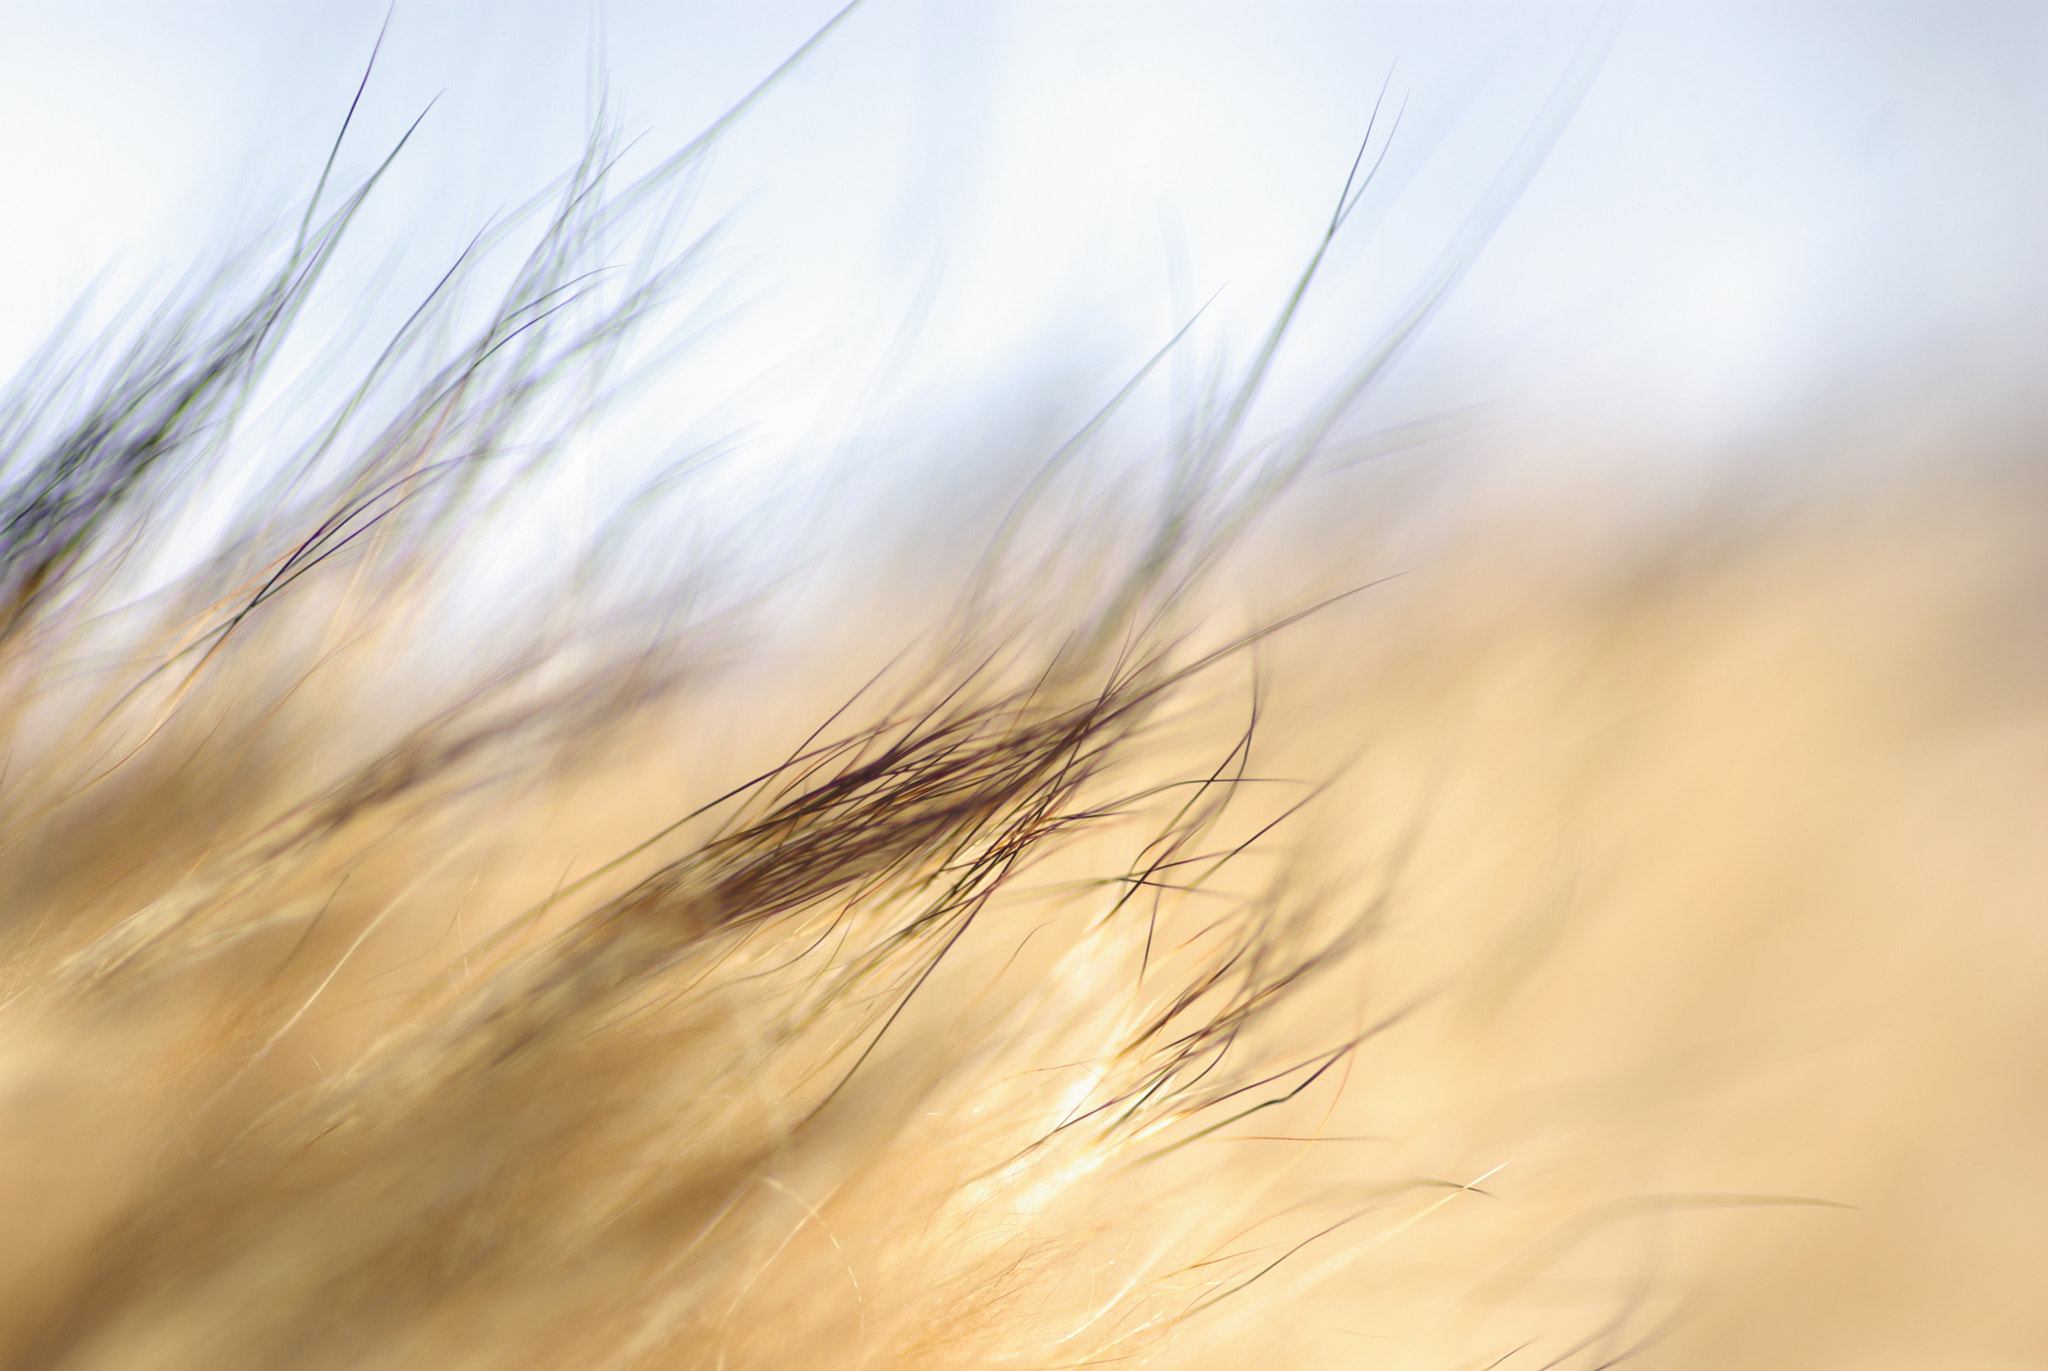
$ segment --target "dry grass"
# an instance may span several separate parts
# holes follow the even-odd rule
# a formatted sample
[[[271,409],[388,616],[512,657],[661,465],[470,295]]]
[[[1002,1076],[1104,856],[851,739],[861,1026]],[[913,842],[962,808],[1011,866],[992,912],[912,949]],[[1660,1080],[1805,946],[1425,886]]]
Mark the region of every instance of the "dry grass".
[[[501,304],[464,340],[450,286],[293,452],[267,455],[205,556],[164,559],[247,466],[236,435],[366,186],[97,348],[58,342],[4,411],[0,1005],[0,1363],[10,1367],[1307,1365],[2033,1366],[2048,1348],[2032,1295],[2048,1196],[2035,1173],[2044,761],[2036,530],[2008,481],[1847,504],[1818,491],[1772,520],[1703,516],[1642,549],[1475,514],[1399,561],[1285,524],[1321,433],[1260,447],[1238,433],[1259,374],[1213,399],[1149,497],[1083,500],[1085,452],[1058,454],[947,600],[874,576],[780,638],[739,634],[697,564],[626,595],[604,542],[562,582],[481,614],[453,593],[489,513],[521,505],[553,444],[628,379],[636,329],[695,259],[663,248],[664,206],[700,144],[634,186],[611,184],[607,139],[553,193],[479,246],[534,241]],[[596,276],[628,243],[640,266]]]

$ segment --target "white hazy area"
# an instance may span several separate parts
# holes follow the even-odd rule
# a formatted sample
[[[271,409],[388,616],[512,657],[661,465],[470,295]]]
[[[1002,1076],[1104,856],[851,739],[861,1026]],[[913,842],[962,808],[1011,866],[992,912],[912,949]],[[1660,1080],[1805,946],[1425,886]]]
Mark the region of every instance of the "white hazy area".
[[[975,431],[1023,423],[1044,396],[1057,424],[1101,402],[1205,303],[1177,369],[1183,390],[1219,361],[1241,366],[1314,247],[1384,86],[1379,139],[1401,112],[1380,177],[1331,256],[1259,418],[1280,427],[1374,345],[1462,234],[1588,44],[1605,57],[1542,165],[1497,223],[1453,295],[1352,422],[1361,429],[1455,412],[1561,434],[1649,469],[1735,462],[1808,406],[1896,400],[1900,388],[2030,404],[2048,331],[2048,5],[1875,0],[1598,4],[1090,3],[870,0],[723,141],[696,193],[691,225],[722,227],[688,310],[709,330],[597,455],[627,487],[675,447],[737,446],[736,469],[787,474],[830,454],[976,462]],[[0,366],[11,372],[96,280],[94,320],[282,221],[310,190],[387,16],[384,3],[64,3],[0,10]],[[401,0],[339,163],[343,182],[364,174],[428,111],[355,235],[358,255],[327,283],[337,311],[372,298],[395,326],[479,228],[566,169],[585,144],[601,76],[639,168],[688,141],[832,16],[832,3],[459,3]]]

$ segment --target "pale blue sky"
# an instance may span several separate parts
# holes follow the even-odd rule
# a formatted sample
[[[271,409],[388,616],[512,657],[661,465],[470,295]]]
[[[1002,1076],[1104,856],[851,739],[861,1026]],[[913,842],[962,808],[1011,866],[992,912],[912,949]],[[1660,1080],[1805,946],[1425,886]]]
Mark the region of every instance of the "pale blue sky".
[[[1315,237],[1388,70],[1408,112],[1382,188],[1330,265],[1278,403],[1301,402],[1384,327],[1529,127],[1600,12],[1592,3],[971,3],[967,0],[873,0],[723,148],[699,208],[733,217],[714,269],[739,312],[670,403],[679,423],[747,428],[765,455],[936,397],[1116,372],[1141,360],[1193,303],[1221,291],[1199,346],[1241,355]],[[1728,442],[1813,395],[1986,338],[2009,360],[2042,342],[2048,279],[2048,6],[1863,0],[1641,2],[1628,13],[1603,69],[1553,154],[1383,399],[1386,412],[1503,400],[1684,446]],[[383,3],[63,3],[0,9],[1,363],[11,364],[110,261],[114,299],[271,215],[308,186],[386,12]],[[405,244],[397,295],[428,279],[479,223],[566,164],[585,126],[593,51],[601,51],[620,112],[650,153],[679,144],[832,11],[812,1],[605,4],[409,1],[399,5],[353,149],[360,167],[433,97],[440,97],[365,235]]]

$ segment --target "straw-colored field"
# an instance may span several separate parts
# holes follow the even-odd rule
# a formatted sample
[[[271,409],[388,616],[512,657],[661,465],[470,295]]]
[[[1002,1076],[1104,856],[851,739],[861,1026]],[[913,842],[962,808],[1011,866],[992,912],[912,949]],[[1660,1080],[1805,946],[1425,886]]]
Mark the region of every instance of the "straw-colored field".
[[[984,475],[893,500],[888,472],[817,497],[875,513],[862,537],[809,510],[837,539],[780,582],[693,503],[704,473],[684,463],[602,518],[562,519],[554,465],[663,354],[660,312],[701,266],[669,216],[713,137],[626,183],[605,126],[582,164],[493,231],[360,377],[323,374],[295,336],[368,183],[340,177],[269,239],[98,341],[60,338],[0,405],[0,1367],[116,1371],[252,1368],[1600,1367],[2023,1368],[2048,1361],[2048,1090],[2048,649],[2040,485],[2029,430],[1902,390],[1848,424],[1818,413],[1765,464],[1698,482],[1691,499],[1517,458],[1526,430],[1451,422],[1375,439],[1337,403],[1275,428],[1256,350],[1150,434],[1135,400],[1057,451],[994,433]]]

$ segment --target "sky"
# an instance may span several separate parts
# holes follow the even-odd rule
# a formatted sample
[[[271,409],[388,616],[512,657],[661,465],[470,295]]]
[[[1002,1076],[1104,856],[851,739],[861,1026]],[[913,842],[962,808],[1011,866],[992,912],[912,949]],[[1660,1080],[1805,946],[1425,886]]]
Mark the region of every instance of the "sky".
[[[1276,378],[1266,422],[1284,426],[1373,346],[1461,244],[1470,269],[1366,406],[1361,424],[1488,406],[1676,463],[1734,450],[1803,407],[1920,385],[2025,394],[2048,330],[2048,6],[1925,0],[1429,3],[867,0],[722,143],[696,196],[692,223],[720,227],[699,306],[718,320],[706,343],[650,398],[645,433],[738,434],[763,469],[848,442],[914,447],[913,429],[1005,422],[1047,395],[1098,403],[1198,311],[1179,379],[1243,363],[1316,244],[1377,103],[1373,156],[1395,126],[1379,176],[1335,245]],[[99,314],[272,224],[309,189],[388,16],[385,3],[14,3],[0,7],[0,366],[10,370],[96,279]],[[341,166],[363,172],[427,111],[359,235],[381,264],[344,281],[388,293],[395,320],[481,225],[571,163],[590,125],[599,87],[645,163],[691,138],[830,17],[835,5],[802,0],[733,3],[403,0],[395,7]],[[1560,128],[1545,123],[1575,71],[1592,73]]]

